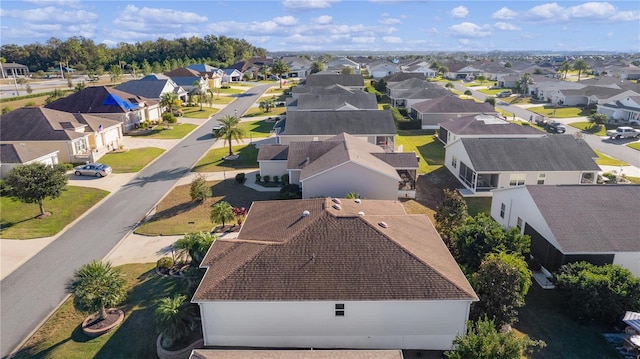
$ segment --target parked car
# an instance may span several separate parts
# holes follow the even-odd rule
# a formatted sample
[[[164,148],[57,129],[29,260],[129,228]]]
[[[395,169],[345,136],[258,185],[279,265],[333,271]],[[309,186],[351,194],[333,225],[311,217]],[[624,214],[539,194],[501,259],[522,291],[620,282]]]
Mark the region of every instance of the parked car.
[[[512,95],[511,91],[501,91],[496,94],[496,97],[501,98],[508,97]]]
[[[90,164],[82,165],[74,167],[74,171],[75,175],[80,176],[85,175],[98,177],[102,177],[106,176],[112,172],[112,168],[110,166],[100,163],[88,163]]]
[[[223,125],[219,124],[217,125],[215,125],[212,130],[212,135],[215,137],[218,131],[222,129],[223,127]]]
[[[614,130],[607,130],[606,133],[607,136],[612,139],[631,138],[635,137],[636,138],[640,138],[640,130],[627,126],[621,126]]]
[[[566,131],[566,127],[564,124],[557,122],[553,121],[555,122],[550,122],[546,124],[546,129],[548,132],[559,133],[565,133]]]

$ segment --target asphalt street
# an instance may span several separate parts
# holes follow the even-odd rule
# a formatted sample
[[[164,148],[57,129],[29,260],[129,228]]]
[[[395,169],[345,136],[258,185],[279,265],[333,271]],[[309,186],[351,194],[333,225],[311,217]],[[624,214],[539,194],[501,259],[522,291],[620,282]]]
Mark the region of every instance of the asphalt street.
[[[82,265],[95,259],[102,260],[127,235],[132,231],[135,227],[176,183],[211,147],[214,140],[211,135],[211,129],[218,118],[236,113],[244,113],[272,84],[253,87],[219,112],[183,140],[145,168],[121,189],[88,213],[53,242],[5,278],[0,283],[0,355],[4,358],[19,347],[61,303],[68,295],[65,288],[74,271]]]

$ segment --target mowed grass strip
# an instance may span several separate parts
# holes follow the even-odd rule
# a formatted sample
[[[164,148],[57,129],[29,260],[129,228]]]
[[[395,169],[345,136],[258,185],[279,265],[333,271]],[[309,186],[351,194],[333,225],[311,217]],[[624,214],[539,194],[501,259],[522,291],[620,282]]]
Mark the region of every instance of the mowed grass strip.
[[[156,212],[150,219],[135,230],[137,234],[154,235],[177,235],[200,231],[208,232],[221,223],[211,223],[210,216],[212,205],[220,201],[225,201],[236,207],[244,207],[248,209],[253,201],[278,199],[279,192],[259,192],[236,182],[234,178],[221,181],[208,181],[207,185],[211,190],[210,197],[201,203],[192,201],[190,195],[190,184],[175,187],[158,205]],[[246,181],[254,181],[256,178],[247,178]],[[235,224],[235,221],[225,223],[225,225]]]
[[[185,107],[181,108],[182,114],[183,112],[183,117],[190,118],[194,118],[201,119],[208,118],[220,110],[216,108],[208,107],[204,104],[201,112],[199,105],[191,107]]]
[[[226,161],[222,158],[229,155],[228,142],[226,146],[210,150],[206,155],[199,160],[193,168],[192,171],[197,172],[221,172],[225,170],[231,170],[245,168],[255,168],[259,167],[257,160],[258,149],[253,145],[244,145],[232,146],[233,152],[239,156],[239,158],[233,161]],[[217,140],[222,142],[222,139]]]
[[[125,276],[129,290],[125,301],[118,307],[125,311],[125,320],[119,327],[99,337],[91,338],[82,333],[80,325],[87,315],[76,311],[73,307],[72,298],[67,299],[63,304],[25,344],[12,358],[58,358],[73,359],[96,358],[157,358],[155,342],[157,337],[154,324],[155,320],[154,309],[161,298],[170,297],[175,293],[181,293],[185,280],[160,277],[155,272],[155,262],[146,264],[129,264],[116,267],[122,271]]]
[[[415,152],[420,158],[418,172],[425,174],[442,167],[444,160],[444,153],[445,153],[443,145],[437,140],[435,138],[433,130],[399,130],[396,139],[396,150],[401,144],[403,148],[403,152]]]
[[[185,124],[175,124],[167,126],[161,125],[155,126],[149,133],[137,134],[132,136],[139,137],[158,139],[179,139],[183,138],[188,134],[194,130],[197,126],[193,124],[183,123]]]
[[[559,107],[555,108],[552,106],[547,107],[543,106],[528,107],[527,110],[550,118],[567,118],[588,116],[591,114],[590,110],[584,107]]]
[[[270,116],[271,117],[283,115],[286,111],[286,107],[278,107],[272,108],[269,112],[265,112],[261,109],[258,107],[251,107],[243,114],[243,118],[244,117]]]
[[[628,144],[626,146],[636,150],[640,151],[640,142],[636,142]]]
[[[599,126],[594,126],[594,124],[590,122],[586,121],[588,122],[579,122],[569,123],[568,125],[581,130],[588,133],[598,136],[605,136],[607,128],[603,125]]]
[[[106,164],[112,167],[113,173],[134,173],[139,171],[156,158],[166,150],[154,147],[141,148],[131,149],[126,152],[109,153],[100,158],[99,162]]]
[[[626,166],[629,164],[627,163],[611,157],[596,150],[593,151],[598,155],[598,157],[595,162],[599,165],[614,166]]]
[[[43,204],[44,211],[53,213],[52,215],[41,219],[34,218],[40,214],[38,204],[29,204],[23,203],[12,197],[2,196],[0,200],[0,238],[19,239],[29,239],[53,236],[84,213],[110,193],[96,188],[68,186],[66,191],[62,192],[61,196],[55,199],[44,199]]]
[[[260,120],[256,121],[246,121],[238,123],[240,124],[237,126],[245,131],[245,138],[262,138],[269,137],[275,123],[276,122],[268,122],[264,120]]]

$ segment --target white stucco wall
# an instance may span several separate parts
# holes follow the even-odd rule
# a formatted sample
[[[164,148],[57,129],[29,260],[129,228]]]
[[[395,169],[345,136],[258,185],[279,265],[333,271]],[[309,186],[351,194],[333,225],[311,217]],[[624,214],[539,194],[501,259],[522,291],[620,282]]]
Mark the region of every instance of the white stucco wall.
[[[613,263],[620,265],[630,270],[635,277],[640,277],[640,252],[621,252],[615,254]]]
[[[323,348],[413,349],[424,349],[445,350],[451,348],[451,342],[457,333],[464,333],[470,301],[351,301],[326,301],[324,302],[209,302],[200,304],[205,345],[274,347]],[[335,305],[338,303],[344,304],[345,314],[342,318],[335,315]]]
[[[395,179],[357,164],[351,162],[347,162],[335,168],[333,168],[315,176],[302,181],[302,194],[303,198],[323,197],[337,197],[341,198],[351,192],[359,193],[361,198],[394,200],[398,198],[398,184],[399,178]]]
[[[281,160],[277,161],[275,160],[273,161],[259,161],[260,175],[263,176],[267,175],[273,177],[274,175],[279,177],[283,175],[288,173],[287,168],[287,160]]]

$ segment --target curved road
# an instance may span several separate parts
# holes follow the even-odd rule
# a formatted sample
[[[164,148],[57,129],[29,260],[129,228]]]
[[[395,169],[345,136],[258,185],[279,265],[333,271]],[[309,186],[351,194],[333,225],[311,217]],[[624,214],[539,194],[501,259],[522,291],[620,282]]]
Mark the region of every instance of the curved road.
[[[214,140],[211,135],[211,129],[215,121],[222,116],[245,112],[271,85],[259,85],[248,90],[159,158],[141,171],[139,175],[88,213],[49,245],[0,282],[0,332],[1,356],[5,357],[17,349],[30,334],[57,308],[67,295],[65,286],[77,268],[90,261],[103,258],[117,245],[175,184],[210,148]]]
[[[633,166],[640,168],[640,152],[623,145],[634,141],[632,140],[616,140],[616,141],[586,133],[584,133],[584,140],[588,143],[590,147],[609,156],[628,163]],[[511,105],[502,101],[496,97],[496,105],[506,112],[514,114],[518,117],[527,120],[532,116],[535,118],[537,114],[515,105]],[[470,89],[474,97],[482,101],[486,99],[487,95],[472,89],[463,86],[459,83],[455,83],[455,89],[463,92]],[[585,120],[567,119],[557,118],[553,120],[567,124],[573,122]],[[582,131],[571,126],[567,126],[567,134],[574,134]]]

